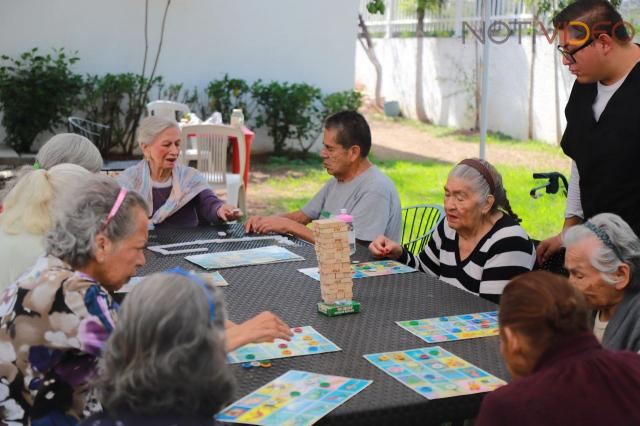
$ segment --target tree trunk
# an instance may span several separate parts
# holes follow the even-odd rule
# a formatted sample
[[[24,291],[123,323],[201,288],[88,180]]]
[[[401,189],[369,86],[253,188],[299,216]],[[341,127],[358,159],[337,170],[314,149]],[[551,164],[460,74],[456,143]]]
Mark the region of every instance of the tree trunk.
[[[377,57],[374,49],[374,45],[370,36],[370,34],[361,14],[359,14],[359,26],[362,31],[358,38],[364,50],[375,69],[376,76],[375,93],[375,105],[379,108],[383,108],[383,103],[381,94],[382,76],[382,67]],[[365,42],[362,42],[364,38]]]
[[[423,52],[424,30],[424,25],[425,9],[419,7],[417,10],[417,15],[416,40],[417,44],[416,67],[416,85],[415,89],[416,99],[416,114],[419,121],[429,123],[431,122],[427,115],[424,107],[423,84]]]

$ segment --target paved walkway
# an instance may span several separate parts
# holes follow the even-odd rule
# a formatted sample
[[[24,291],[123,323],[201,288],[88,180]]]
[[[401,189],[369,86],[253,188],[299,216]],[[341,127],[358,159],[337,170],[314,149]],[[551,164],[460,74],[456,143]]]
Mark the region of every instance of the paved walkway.
[[[455,163],[465,158],[479,156],[479,144],[470,142],[462,142],[450,137],[435,137],[427,131],[406,124],[386,120],[376,119],[372,116],[367,116],[372,132],[373,146],[372,150],[376,158],[382,160],[404,160],[421,161],[426,159],[451,163]],[[492,145],[488,145],[487,150],[487,159],[494,164],[530,167],[532,171],[549,171],[560,170],[569,171],[571,160],[547,153]]]

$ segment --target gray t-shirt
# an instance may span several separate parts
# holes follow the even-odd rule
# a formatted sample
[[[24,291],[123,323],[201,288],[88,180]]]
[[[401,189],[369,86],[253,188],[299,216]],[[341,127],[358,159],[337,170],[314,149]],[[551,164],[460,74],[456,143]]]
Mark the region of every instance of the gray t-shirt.
[[[371,166],[364,172],[349,182],[339,183],[336,178],[331,178],[312,199],[302,208],[302,212],[311,219],[316,219],[338,214],[343,207],[354,219],[354,228],[357,240],[370,241],[382,234],[396,241],[400,241],[401,223],[401,206],[397,191],[392,181],[375,166]]]

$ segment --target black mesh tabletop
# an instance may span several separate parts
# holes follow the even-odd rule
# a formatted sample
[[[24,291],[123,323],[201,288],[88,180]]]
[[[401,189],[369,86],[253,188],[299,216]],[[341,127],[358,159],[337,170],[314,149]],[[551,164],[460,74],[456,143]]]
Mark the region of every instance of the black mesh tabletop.
[[[321,300],[319,283],[296,270],[301,268],[317,266],[314,247],[306,243],[297,241],[294,246],[284,246],[306,260],[219,270],[230,285],[223,290],[230,319],[237,322],[246,320],[266,309],[277,314],[292,327],[310,325],[342,348],[340,352],[273,360],[273,367],[244,369],[237,365],[232,366],[238,383],[235,399],[242,397],[291,369],[373,380],[371,385],[321,420],[320,425],[365,425],[436,424],[476,417],[483,394],[431,400],[426,399],[378,369],[363,358],[364,354],[424,347],[430,345],[396,325],[396,321],[497,310],[496,305],[419,272],[366,278],[354,280],[354,299],[362,304],[361,313],[336,317],[326,317],[316,312],[316,303]],[[499,354],[499,337],[486,337],[438,344],[444,348],[504,380],[509,376]],[[218,238],[217,231],[225,231],[229,238],[244,236],[240,225],[182,230],[151,230],[149,245]],[[143,275],[177,266],[195,270],[201,269],[183,259],[186,254],[163,256],[147,250],[147,263],[139,272]],[[208,245],[211,251],[237,250],[276,244],[274,240]],[[352,260],[365,261],[372,260],[366,247],[359,247]]]

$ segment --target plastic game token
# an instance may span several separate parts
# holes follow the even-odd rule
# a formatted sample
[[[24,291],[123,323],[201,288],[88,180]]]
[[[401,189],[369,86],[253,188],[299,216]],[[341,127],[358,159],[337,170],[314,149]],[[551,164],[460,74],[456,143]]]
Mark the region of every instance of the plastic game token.
[[[261,363],[257,361],[252,361],[251,364],[252,367],[257,367],[261,366]]]
[[[247,354],[246,357],[246,359],[251,360],[255,359],[255,355],[251,354]]]
[[[297,391],[292,391],[290,394],[291,397],[297,397],[301,395],[301,393]]]
[[[228,235],[226,234],[228,233],[221,231],[216,234],[221,237],[225,237]]]
[[[287,348],[287,344],[283,343],[279,344],[278,347],[282,349],[286,349]]]
[[[378,358],[381,361],[388,361],[389,359],[390,358],[386,355],[383,355]]]
[[[303,337],[303,340],[312,340],[312,336],[308,335],[307,335]]]
[[[265,368],[270,368],[272,365],[271,361],[262,361],[259,363],[260,367]]]
[[[314,340],[310,341],[307,343],[311,346],[317,346],[318,344],[318,342],[316,341],[312,341]]]
[[[320,387],[330,387],[330,383],[326,382],[321,382],[320,385]]]
[[[298,327],[296,327],[295,329],[294,327],[294,332],[299,333],[303,332],[302,331],[302,328]]]
[[[419,323],[419,321],[413,320],[408,323],[411,325],[418,325]]]
[[[253,367],[251,363],[250,362],[246,362],[241,364],[241,367],[245,369],[249,369]]]
[[[401,361],[405,359],[405,356],[403,354],[399,353],[397,354],[396,355],[395,353],[394,358],[397,360]]]
[[[307,349],[311,352],[317,352],[319,350],[318,347],[314,346],[311,346]]]
[[[282,351],[282,354],[285,355],[290,355],[293,353],[290,350],[286,349]]]
[[[420,357],[420,359],[429,359],[429,356],[426,354],[421,354]]]

